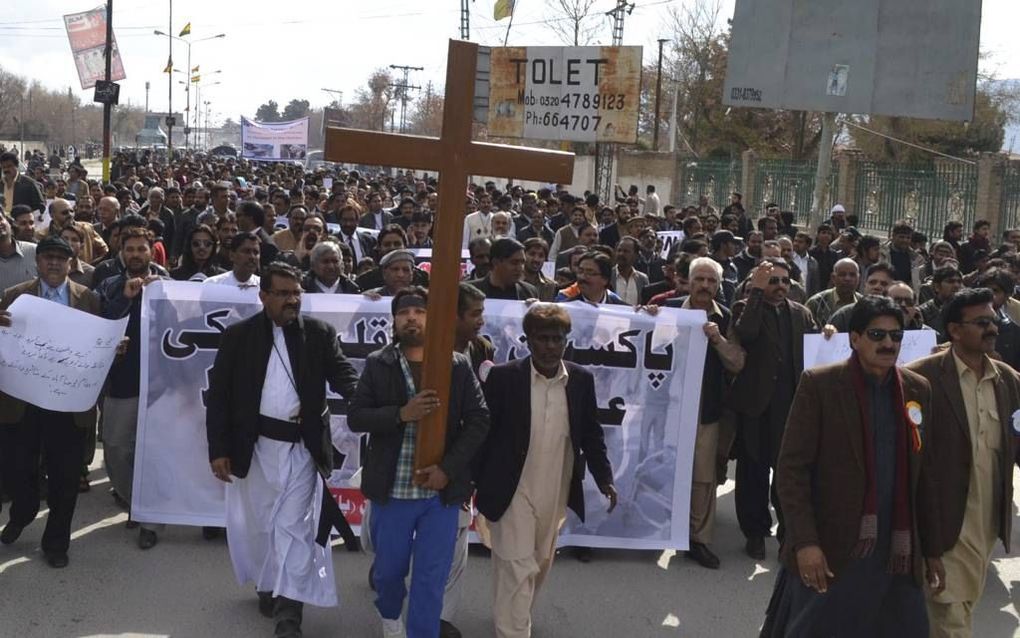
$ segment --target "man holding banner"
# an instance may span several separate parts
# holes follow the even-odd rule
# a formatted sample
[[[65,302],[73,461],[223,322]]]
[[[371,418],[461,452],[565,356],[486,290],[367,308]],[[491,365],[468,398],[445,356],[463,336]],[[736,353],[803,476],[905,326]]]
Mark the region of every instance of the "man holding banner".
[[[231,557],[239,583],[255,581],[260,611],[275,620],[277,638],[299,637],[304,603],[331,608],[338,603],[329,543],[329,528],[338,512],[317,472],[326,478],[332,470],[332,448],[325,391],[326,384],[346,398],[353,396],[358,374],[341,352],[334,328],[319,320],[300,316],[301,273],[286,264],[271,263],[259,283],[263,311],[226,329],[210,377],[206,420],[210,462],[213,474],[226,484],[227,531]]]
[[[78,413],[53,411],[0,392],[0,428],[9,428],[0,462],[5,468],[4,484],[12,496],[9,521],[0,535],[0,542],[8,546],[17,540],[25,527],[35,519],[39,509],[39,470],[41,456],[48,478],[47,503],[49,511],[41,544],[46,561],[53,568],[67,567],[72,520],[77,501],[79,480],[87,428],[94,427],[97,414],[95,406]],[[51,236],[42,239],[36,247],[36,259],[39,277],[10,288],[4,294],[0,307],[5,311],[20,295],[33,295],[94,315],[99,315],[99,300],[92,291],[67,279],[73,252],[63,239]],[[8,318],[0,316],[0,326],[5,325]]]

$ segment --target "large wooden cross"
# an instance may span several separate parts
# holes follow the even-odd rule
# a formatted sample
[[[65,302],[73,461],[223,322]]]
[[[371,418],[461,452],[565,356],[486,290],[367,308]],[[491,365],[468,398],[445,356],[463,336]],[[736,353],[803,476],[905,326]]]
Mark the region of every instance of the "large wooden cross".
[[[573,171],[573,154],[472,141],[473,99],[478,45],[470,42],[450,40],[442,129],[442,135],[438,138],[329,127],[326,132],[324,158],[328,161],[439,171],[439,200],[434,229],[422,387],[436,390],[442,407],[418,424],[415,468],[421,469],[441,462],[444,452],[454,344],[464,218],[464,202],[469,175],[527,179],[558,183],[571,183]]]

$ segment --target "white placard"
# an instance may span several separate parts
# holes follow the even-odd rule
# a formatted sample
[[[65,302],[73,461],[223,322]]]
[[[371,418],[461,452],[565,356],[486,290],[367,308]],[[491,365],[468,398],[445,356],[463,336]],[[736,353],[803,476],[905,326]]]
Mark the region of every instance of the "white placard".
[[[22,294],[10,307],[12,327],[0,329],[0,390],[12,396],[46,409],[63,412],[82,412],[94,407],[116,353],[116,349],[125,332],[128,318],[112,321],[31,295]]]
[[[664,259],[668,259],[670,254],[674,247],[678,247],[683,243],[685,235],[683,231],[659,231],[657,234],[662,245],[660,252],[660,258]]]
[[[308,137],[308,117],[285,122],[275,122],[271,123],[254,121],[241,117],[242,135],[242,158],[257,160],[303,160],[307,157]]]
[[[837,333],[827,339],[822,334],[810,334],[804,335],[804,370],[843,361],[849,358],[852,352],[849,341],[849,333]],[[907,330],[904,335],[897,364],[904,365],[931,354],[936,345],[936,332],[932,330]]]

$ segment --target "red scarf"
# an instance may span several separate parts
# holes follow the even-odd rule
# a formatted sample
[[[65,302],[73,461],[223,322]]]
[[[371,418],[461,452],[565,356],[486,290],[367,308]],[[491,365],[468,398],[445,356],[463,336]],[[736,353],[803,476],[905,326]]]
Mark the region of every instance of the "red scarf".
[[[910,421],[906,412],[900,371],[895,367],[892,383],[895,424],[895,469],[892,526],[892,538],[888,570],[894,574],[908,574],[911,568],[912,538],[912,521],[910,512],[908,430]],[[858,542],[852,553],[853,558],[865,558],[874,551],[878,533],[877,495],[874,437],[870,422],[871,412],[870,398],[863,371],[855,352],[850,359],[851,378],[861,412],[861,422],[866,478],[866,489]]]

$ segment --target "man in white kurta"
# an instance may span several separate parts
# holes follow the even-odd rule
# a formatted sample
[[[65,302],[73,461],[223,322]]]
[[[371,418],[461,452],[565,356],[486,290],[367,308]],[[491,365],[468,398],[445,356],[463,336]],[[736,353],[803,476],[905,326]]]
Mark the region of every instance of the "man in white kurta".
[[[289,443],[260,436],[257,440],[248,476],[227,485],[227,534],[230,553],[236,576],[241,584],[254,582],[258,592],[323,607],[337,606],[338,602],[329,544],[322,548],[315,541],[319,520],[323,486],[310,455],[302,442]],[[300,405],[282,328],[273,325],[273,348],[269,357],[259,410],[260,415],[283,421],[296,422]]]
[[[531,367],[531,427],[527,456],[518,486],[509,507],[499,521],[489,523],[493,559],[494,603],[493,612],[497,635],[502,638],[531,636],[531,609],[536,595],[553,563],[557,535],[564,521],[571,474],[573,469],[566,394],[567,371],[561,362],[559,372],[552,378],[547,378]]]

